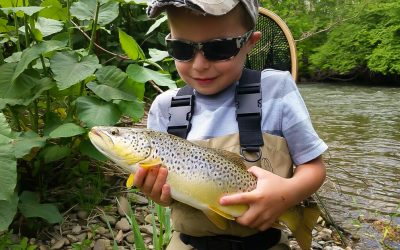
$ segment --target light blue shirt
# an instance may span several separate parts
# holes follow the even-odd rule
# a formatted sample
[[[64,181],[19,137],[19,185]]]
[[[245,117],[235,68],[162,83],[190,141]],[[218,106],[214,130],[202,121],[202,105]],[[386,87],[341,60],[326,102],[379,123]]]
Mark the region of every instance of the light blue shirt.
[[[308,111],[295,83],[292,78],[289,72],[267,69],[262,72],[261,78],[262,104],[262,121],[261,127],[263,132],[283,137],[286,139],[293,162],[297,165],[305,163],[319,156],[327,149],[327,145],[320,139],[313,127],[311,121]],[[211,138],[236,133],[238,132],[238,125],[236,120],[235,93],[237,82],[223,91],[215,95],[203,95],[195,91],[195,104],[194,114],[192,120],[192,127],[187,138],[189,140],[198,140]],[[148,128],[159,131],[166,132],[167,130],[169,115],[169,109],[172,97],[176,96],[178,89],[166,91],[155,98],[150,109],[148,117]]]

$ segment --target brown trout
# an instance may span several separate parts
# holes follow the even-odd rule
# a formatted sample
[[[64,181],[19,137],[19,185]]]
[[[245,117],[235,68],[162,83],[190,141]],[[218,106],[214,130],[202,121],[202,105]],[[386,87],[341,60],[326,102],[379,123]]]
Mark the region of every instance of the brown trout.
[[[248,192],[256,188],[257,181],[256,177],[246,170],[246,167],[238,155],[227,151],[203,147],[173,135],[146,129],[115,127],[93,127],[89,133],[90,140],[97,149],[124,170],[130,173],[127,183],[128,188],[132,186],[134,175],[139,167],[150,168],[159,164],[168,169],[167,183],[170,185],[172,198],[202,211],[218,228],[225,229],[227,224],[225,219],[232,220],[241,215],[248,209],[248,205],[235,205],[223,206],[219,204],[220,198],[225,195],[241,192]],[[292,232],[302,249],[309,249],[311,244],[311,232],[319,216],[319,209],[315,207],[305,207],[299,205],[288,210],[279,218]]]

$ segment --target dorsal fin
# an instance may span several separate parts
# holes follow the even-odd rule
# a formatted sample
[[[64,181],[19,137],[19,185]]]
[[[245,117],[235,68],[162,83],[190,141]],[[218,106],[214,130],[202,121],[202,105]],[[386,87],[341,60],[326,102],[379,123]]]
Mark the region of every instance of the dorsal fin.
[[[226,150],[220,149],[211,149],[213,150],[217,153],[223,156],[228,159],[235,164],[242,167],[243,169],[247,169],[246,165],[243,162],[241,157],[237,154]]]

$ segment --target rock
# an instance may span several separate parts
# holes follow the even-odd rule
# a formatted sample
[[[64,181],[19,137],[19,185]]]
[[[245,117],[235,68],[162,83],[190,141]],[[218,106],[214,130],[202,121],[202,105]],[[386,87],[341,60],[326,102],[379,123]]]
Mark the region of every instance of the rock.
[[[81,232],[82,228],[80,225],[77,225],[73,227],[71,232],[76,235],[77,234],[79,234]]]
[[[76,238],[79,239],[77,240],[81,242],[86,239],[87,235],[88,234],[84,232],[78,235],[76,235]]]
[[[320,236],[320,237],[323,241],[327,241],[332,239],[332,230],[325,228],[320,231],[318,236]]]
[[[116,229],[124,231],[127,231],[131,229],[131,226],[129,222],[126,218],[120,218],[122,219],[118,221],[115,226]]]
[[[117,210],[119,214],[119,215],[124,216],[128,215],[129,213],[130,208],[130,204],[127,198],[123,196],[120,196],[118,199],[118,205]]]
[[[111,225],[112,225],[112,226],[116,224],[116,218],[114,216],[108,215],[101,215],[100,218],[104,223],[108,223],[107,222]]]
[[[44,245],[40,245],[39,248],[39,250],[50,250],[50,248],[49,247]]]
[[[131,231],[125,238],[128,243],[133,244],[135,241],[134,235]]]
[[[63,237],[64,238],[62,238],[58,240],[56,240],[56,241],[51,247],[52,250],[55,250],[62,249],[68,240],[67,239]]]
[[[152,224],[152,220],[153,216],[152,214],[149,214],[145,216],[144,221],[150,224]],[[154,218],[157,223],[158,219],[158,218],[156,217]]]
[[[153,235],[153,227],[150,225],[143,225],[139,226],[140,231],[147,234],[152,235]],[[156,229],[157,231],[157,235],[158,233],[158,229]]]
[[[141,205],[147,205],[148,203],[148,199],[142,196],[135,193],[129,193],[128,197],[129,201],[130,201],[136,204]]]
[[[312,249],[323,249],[323,246],[320,244],[313,241],[312,244]]]
[[[96,231],[97,234],[101,234],[102,235],[106,233],[107,231],[107,229],[101,226],[97,228]]]
[[[123,235],[123,231],[121,230],[120,229],[115,237],[115,240],[119,243],[123,240],[124,236]]]
[[[342,247],[336,246],[327,246],[322,250],[344,250]]]
[[[81,219],[86,220],[88,217],[88,212],[87,212],[83,210],[79,210],[77,213],[77,217]]]
[[[110,246],[111,248],[111,241],[107,239],[98,239],[95,243],[93,247],[93,250],[107,250]]]
[[[71,243],[75,243],[78,242],[77,236],[76,238],[74,235],[67,234],[69,235],[66,236]]]

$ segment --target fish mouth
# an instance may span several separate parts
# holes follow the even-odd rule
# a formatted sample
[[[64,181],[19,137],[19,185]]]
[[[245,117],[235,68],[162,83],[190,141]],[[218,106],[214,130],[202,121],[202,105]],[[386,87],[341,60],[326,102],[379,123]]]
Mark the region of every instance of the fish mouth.
[[[114,146],[114,144],[110,137],[105,133],[101,132],[102,131],[95,128],[97,127],[93,127],[89,132],[88,135],[90,140],[95,147],[97,149],[103,154],[107,156],[109,156],[106,149]]]
[[[135,167],[137,163],[143,160],[143,158],[134,157],[136,156],[131,152],[126,150],[124,146],[119,145],[113,141],[112,136],[101,130],[101,127],[93,127],[88,134],[90,140],[96,149],[101,153],[117,164],[121,169],[126,170],[130,172],[135,172]]]

